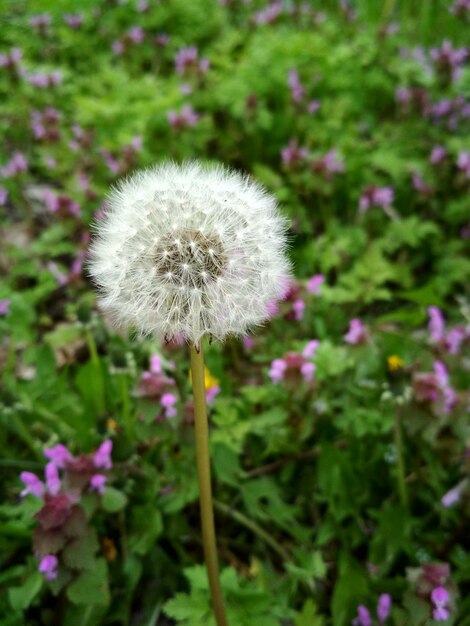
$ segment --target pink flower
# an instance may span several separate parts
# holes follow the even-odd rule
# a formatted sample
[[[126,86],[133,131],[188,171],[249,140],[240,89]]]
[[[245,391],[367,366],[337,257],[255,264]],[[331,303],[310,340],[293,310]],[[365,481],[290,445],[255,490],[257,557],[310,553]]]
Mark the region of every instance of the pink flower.
[[[255,344],[255,342],[253,338],[248,336],[243,338],[243,345],[245,349],[245,350],[249,350],[253,348]]]
[[[75,30],[81,27],[84,21],[84,17],[83,14],[67,14],[64,16],[64,20],[69,27]]]
[[[465,483],[461,482],[456,486],[451,489],[442,496],[441,501],[442,506],[446,508],[450,508],[451,507],[460,501]]]
[[[281,381],[287,368],[287,364],[284,359],[276,359],[272,361],[270,369],[268,374],[273,382],[276,383]]]
[[[319,341],[317,340],[312,340],[307,343],[307,344],[302,352],[302,356],[307,359],[308,359],[313,357],[319,345]]]
[[[367,340],[367,329],[362,323],[360,319],[351,319],[348,331],[343,337],[346,342],[350,344],[355,345],[363,343]]]
[[[302,320],[304,316],[305,306],[306,306],[304,301],[300,299],[296,299],[298,300],[295,300],[292,306],[294,317],[294,319],[298,321]]]
[[[445,322],[441,311],[438,307],[434,306],[430,306],[428,309],[428,313],[430,318],[429,322],[428,327],[432,341],[436,342],[440,342],[444,337]]]
[[[457,167],[466,174],[467,178],[470,178],[470,151],[460,151],[458,157],[457,163]]]
[[[391,596],[388,594],[381,594],[378,601],[377,610],[377,616],[381,624],[386,621],[390,614],[392,602]]]
[[[40,573],[44,574],[45,579],[48,581],[54,580],[58,575],[57,569],[58,565],[58,558],[54,555],[50,554],[43,557],[40,562],[38,569]]]
[[[105,486],[107,479],[105,475],[101,474],[94,474],[90,479],[90,489],[102,495],[105,491]]]
[[[144,39],[145,34],[143,30],[140,26],[135,26],[131,28],[127,31],[127,36],[130,41],[135,44],[140,44]]]
[[[308,156],[308,150],[304,147],[298,147],[297,140],[295,139],[291,139],[288,145],[281,150],[281,158],[284,165],[290,166],[295,165],[305,160]]]
[[[163,394],[160,400],[160,404],[165,410],[165,417],[170,418],[174,417],[178,414],[174,406],[177,401],[177,399],[174,394],[168,392]]]
[[[447,153],[446,149],[442,146],[435,146],[432,150],[430,155],[429,160],[432,165],[437,165],[443,161],[447,155]]]
[[[365,189],[362,194],[359,201],[359,211],[364,212],[372,206],[376,206],[384,208],[390,207],[393,202],[394,196],[394,190],[390,187],[384,187],[370,186]]]
[[[317,274],[313,276],[307,281],[307,291],[310,293],[317,294],[320,292],[320,288],[322,284],[323,284],[325,280],[325,276],[321,274]]]
[[[152,354],[150,358],[150,372],[157,374],[162,373],[163,370],[160,356],[156,354]]]
[[[290,90],[291,96],[292,101],[296,103],[301,102],[305,95],[305,91],[300,81],[298,73],[295,69],[289,71],[288,76],[288,85]]]
[[[31,494],[37,497],[42,498],[44,495],[45,490],[43,482],[34,474],[30,472],[21,472],[20,476],[20,480],[24,483],[25,489],[20,493],[21,497]]]
[[[355,626],[372,626],[372,621],[369,610],[363,605],[359,605],[357,609],[358,613],[357,617],[353,620],[352,624]]]
[[[111,46],[111,47],[114,54],[118,56],[122,55],[124,51],[124,46],[123,42],[119,40],[114,40]]]
[[[320,107],[320,103],[317,101],[315,100],[313,100],[309,102],[307,106],[307,111],[309,114],[313,114],[317,112]]]
[[[179,113],[173,110],[170,110],[167,115],[167,118],[171,126],[177,130],[192,126],[196,124],[200,117],[198,113],[195,111],[191,105],[184,105]]]
[[[113,444],[112,440],[108,439],[103,442],[95,453],[93,457],[93,465],[97,468],[111,469],[112,465],[111,454]]]
[[[53,463],[59,468],[64,469],[69,461],[73,461],[73,457],[67,447],[61,444],[57,444],[55,447],[44,449],[44,455]]]
[[[440,586],[433,589],[431,593],[431,600],[435,607],[433,611],[433,617],[435,621],[447,621],[449,617],[449,612],[446,606],[449,601],[450,597],[448,592],[444,587]]]
[[[445,338],[445,342],[450,354],[458,354],[462,343],[466,337],[466,332],[464,328],[460,327],[456,327],[448,332]]]
[[[303,377],[306,382],[312,382],[314,378],[314,375],[316,368],[315,364],[309,362],[305,362],[307,363],[302,364],[300,370]]]
[[[10,301],[9,299],[1,299],[0,302],[0,316],[5,316],[7,315],[9,311]]]
[[[206,402],[209,404],[213,401],[216,396],[220,393],[220,387],[216,385],[215,385],[206,390]]]
[[[50,462],[46,465],[45,470],[46,485],[48,492],[52,495],[57,495],[61,488],[61,483],[58,472],[58,468],[54,462]]]

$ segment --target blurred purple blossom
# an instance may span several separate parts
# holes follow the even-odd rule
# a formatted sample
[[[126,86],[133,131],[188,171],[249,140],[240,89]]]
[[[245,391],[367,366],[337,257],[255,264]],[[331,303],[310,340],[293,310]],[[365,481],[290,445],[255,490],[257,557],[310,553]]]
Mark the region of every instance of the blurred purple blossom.
[[[53,462],[48,462],[45,468],[45,473],[46,485],[48,492],[52,495],[57,495],[61,488],[61,481],[59,477],[58,469],[57,465]]]
[[[58,558],[54,555],[50,554],[43,557],[40,562],[38,568],[39,572],[42,573],[47,581],[51,581],[57,578],[58,574],[57,570],[58,564]]]
[[[198,113],[193,109],[192,105],[188,104],[184,105],[179,113],[173,110],[168,111],[167,117],[169,122],[172,127],[178,130],[188,127],[194,126],[198,121],[200,117]]]
[[[394,198],[394,190],[390,187],[384,187],[370,186],[363,191],[359,201],[359,212],[365,212],[372,206],[377,206],[385,209],[392,205]]]
[[[307,359],[309,359],[313,357],[319,345],[319,341],[315,339],[316,340],[311,340],[307,343],[302,352],[302,356]]]
[[[34,28],[41,34],[46,34],[47,28],[51,23],[52,19],[50,14],[45,13],[43,14],[32,15],[29,21],[30,25]]]
[[[155,38],[155,43],[158,47],[162,47],[162,48],[167,46],[170,40],[170,38],[168,34],[164,33],[159,33]]]
[[[79,13],[77,14],[68,14],[64,15],[64,20],[65,22],[70,28],[75,30],[80,28],[83,24],[84,20],[84,18],[83,14]]]
[[[297,70],[293,69],[288,72],[288,85],[291,94],[291,98],[294,103],[298,103],[302,101],[305,95],[305,90],[302,85],[298,74]]]
[[[193,46],[185,48],[182,48],[176,53],[174,61],[176,70],[179,75],[185,76],[191,73],[198,73],[203,74],[207,72],[210,64],[209,59],[205,58],[201,59],[198,58],[198,49]]]
[[[370,613],[368,609],[363,605],[359,605],[357,609],[357,617],[352,621],[353,626],[372,626],[372,621]]]
[[[466,60],[469,54],[468,48],[453,48],[451,42],[447,40],[444,40],[440,47],[430,49],[430,56],[433,61],[438,72],[442,74],[446,78],[454,81],[458,78],[460,69]]]
[[[27,171],[28,167],[28,163],[22,152],[16,151],[9,160],[4,167],[0,168],[0,176],[3,176],[5,178],[9,178],[14,176],[20,173]]]
[[[4,206],[6,204],[8,197],[8,192],[5,188],[1,187],[0,188],[0,206]]]
[[[429,318],[428,329],[430,333],[431,340],[434,342],[438,342],[442,341],[444,337],[445,325],[445,321],[441,310],[436,306],[429,306],[427,312],[428,310]]]
[[[129,29],[126,34],[127,39],[134,44],[138,45],[139,44],[144,40],[145,34],[143,29],[139,26],[134,26]]]
[[[5,316],[9,313],[10,300],[5,298],[6,299],[0,299],[0,316]]]
[[[257,25],[262,25],[274,23],[283,11],[283,7],[282,0],[273,0],[266,8],[255,12],[253,15],[253,23]]]
[[[112,465],[111,455],[113,444],[112,440],[108,439],[102,443],[94,454],[93,459],[93,465],[97,468],[111,469]]]
[[[15,47],[10,50],[10,53],[0,53],[0,68],[4,68],[12,72],[18,72],[23,53],[21,49]]]
[[[470,179],[470,151],[460,151],[458,156],[457,163],[458,168],[465,173],[466,177]]]
[[[308,150],[304,147],[299,147],[296,139],[291,139],[288,145],[281,149],[281,155],[282,163],[287,166],[294,166],[307,159],[308,155]]]
[[[144,13],[149,9],[149,5],[148,0],[139,0],[137,4],[137,8],[138,12],[143,13]]]
[[[313,100],[309,102],[307,106],[307,111],[309,114],[313,114],[317,112],[319,110],[320,106],[320,102],[316,100]]]
[[[107,479],[105,475],[101,474],[93,474],[90,479],[90,487],[92,491],[95,491],[101,495],[105,494],[105,486]]]
[[[54,463],[57,467],[62,469],[65,468],[68,462],[73,461],[73,457],[67,447],[62,444],[57,444],[50,448],[46,448],[44,451],[44,455],[48,458],[50,462]]]
[[[344,336],[344,341],[352,345],[357,345],[366,342],[368,337],[367,328],[365,327],[360,319],[355,318],[350,321],[348,332]]]
[[[452,507],[460,501],[462,496],[462,493],[466,485],[466,481],[462,481],[457,485],[452,488],[443,495],[441,499],[441,503],[443,507],[448,508]]]
[[[292,307],[293,314],[294,318],[296,321],[300,321],[304,318],[305,305],[306,307],[305,303],[302,299],[298,299],[293,302]]]
[[[380,624],[384,623],[388,618],[391,612],[392,600],[391,595],[384,593],[379,596],[377,607],[377,616]]]
[[[20,480],[24,483],[25,487],[20,494],[23,497],[27,495],[27,494],[31,494],[37,497],[41,498],[44,496],[45,488],[44,483],[34,474],[30,472],[21,472],[20,476]]]
[[[449,612],[446,606],[450,598],[449,594],[445,588],[440,586],[433,589],[431,593],[431,600],[435,607],[433,611],[433,617],[435,621],[447,621],[449,617]]]
[[[165,409],[165,418],[171,418],[176,416],[177,412],[174,406],[176,404],[177,400],[176,396],[170,392],[166,392],[161,396],[160,401],[161,406]]]
[[[272,361],[268,375],[274,383],[280,382],[283,378],[285,372],[287,368],[287,364],[283,359],[279,359],[279,358]]]
[[[319,294],[321,286],[324,283],[325,279],[324,275],[320,274],[319,274],[312,276],[307,282],[306,287],[308,292],[311,293],[315,294]]]
[[[452,13],[457,16],[462,17],[466,16],[470,11],[470,0],[455,0],[455,1],[449,10]]]
[[[447,154],[447,150],[442,146],[435,146],[432,150],[430,155],[429,160],[432,165],[437,165],[439,164],[446,158]]]

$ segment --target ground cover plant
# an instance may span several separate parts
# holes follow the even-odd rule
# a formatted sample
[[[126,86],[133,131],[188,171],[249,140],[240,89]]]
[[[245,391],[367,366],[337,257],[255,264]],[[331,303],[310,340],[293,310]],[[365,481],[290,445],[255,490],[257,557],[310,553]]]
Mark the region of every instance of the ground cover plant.
[[[469,470],[470,466],[469,392],[470,80],[468,42],[469,2],[265,2],[234,0],[76,2],[3,2],[0,59],[0,216],[0,369],[0,625],[214,625],[200,537],[189,355],[177,338],[162,342],[115,330],[97,302],[86,264],[93,223],[100,220],[109,186],[136,169],[173,159],[221,162],[251,174],[276,196],[289,223],[290,252],[295,274],[279,303],[270,308],[270,321],[251,336],[206,346],[206,392],[210,415],[216,518],[222,586],[230,626],[301,626],[470,624]]]

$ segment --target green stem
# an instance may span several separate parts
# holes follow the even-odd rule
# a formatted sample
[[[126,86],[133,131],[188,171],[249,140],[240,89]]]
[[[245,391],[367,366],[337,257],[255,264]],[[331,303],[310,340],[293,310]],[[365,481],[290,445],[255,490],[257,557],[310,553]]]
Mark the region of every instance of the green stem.
[[[290,556],[283,546],[278,543],[274,538],[255,522],[240,512],[235,510],[223,503],[216,500],[214,502],[215,508],[227,515],[248,529],[254,534],[256,535],[273,549],[281,558],[285,562],[290,562]]]
[[[133,428],[131,417],[131,411],[129,399],[128,379],[126,374],[119,375],[120,383],[119,381],[120,386],[123,416],[123,420],[129,441],[133,441],[134,437]]]
[[[98,415],[103,415],[105,411],[104,393],[104,389],[101,366],[94,338],[92,332],[88,329],[86,329],[86,339],[90,355],[91,362],[95,371],[95,375],[93,379],[95,406]]]
[[[408,508],[409,499],[408,496],[408,492],[406,482],[406,475],[404,459],[403,438],[400,417],[400,410],[396,405],[394,412],[394,439],[397,457],[397,478],[399,495],[403,507]]]
[[[204,362],[202,346],[197,349],[194,345],[190,345],[192,379],[194,402],[195,432],[197,465],[200,495],[200,509],[203,545],[213,609],[216,619],[217,626],[228,626],[220,585],[219,576],[218,558],[216,544],[212,495],[209,448],[209,437],[204,378]]]

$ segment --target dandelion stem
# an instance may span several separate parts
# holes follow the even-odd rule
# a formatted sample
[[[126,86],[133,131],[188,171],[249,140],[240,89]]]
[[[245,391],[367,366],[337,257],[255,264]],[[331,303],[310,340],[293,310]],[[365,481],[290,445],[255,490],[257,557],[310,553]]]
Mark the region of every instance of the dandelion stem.
[[[404,508],[408,508],[408,491],[406,483],[406,477],[403,446],[403,440],[400,416],[400,411],[398,407],[395,407],[394,414],[394,439],[397,457],[397,475],[398,489],[401,503]]]
[[[214,613],[216,618],[217,626],[228,626],[220,585],[219,576],[218,558],[216,544],[212,495],[209,448],[209,438],[204,379],[204,362],[202,346],[198,349],[192,344],[190,348],[191,356],[191,365],[194,400],[195,430],[197,464],[200,494],[200,507],[202,534],[204,552]]]

